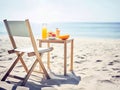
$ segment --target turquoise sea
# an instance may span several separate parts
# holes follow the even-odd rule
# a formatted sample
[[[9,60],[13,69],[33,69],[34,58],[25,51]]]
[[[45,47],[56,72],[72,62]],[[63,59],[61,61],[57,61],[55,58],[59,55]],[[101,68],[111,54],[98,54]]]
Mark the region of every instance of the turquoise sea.
[[[120,22],[99,22],[95,23],[91,22],[83,22],[85,23],[81,22],[66,22],[62,23],[47,23],[47,27],[48,31],[55,31],[57,27],[58,28],[61,30],[61,34],[70,34],[72,38],[73,37],[85,37],[100,38],[109,38],[120,39]],[[33,33],[38,36],[41,36],[42,23],[31,23],[32,29],[33,29]],[[0,22],[0,35],[7,35],[7,33],[4,25],[3,22]]]

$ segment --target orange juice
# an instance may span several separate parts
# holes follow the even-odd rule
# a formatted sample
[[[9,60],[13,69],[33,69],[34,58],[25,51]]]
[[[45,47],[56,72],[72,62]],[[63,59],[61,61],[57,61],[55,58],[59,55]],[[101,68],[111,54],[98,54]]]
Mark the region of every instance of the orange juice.
[[[60,31],[57,27],[56,29],[56,37],[58,38],[60,34]]]
[[[43,26],[42,31],[42,39],[46,39],[47,37],[47,30],[46,26]]]

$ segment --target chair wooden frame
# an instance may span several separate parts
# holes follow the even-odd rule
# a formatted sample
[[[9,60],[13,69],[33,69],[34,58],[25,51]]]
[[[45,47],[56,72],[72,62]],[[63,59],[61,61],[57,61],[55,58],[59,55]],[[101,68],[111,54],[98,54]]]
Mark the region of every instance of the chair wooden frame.
[[[50,76],[48,74],[47,70],[46,70],[41,58],[41,57],[43,53],[52,51],[53,49],[52,47],[48,48],[44,49],[46,50],[43,49],[40,51],[39,52],[36,44],[35,39],[33,35],[31,27],[28,19],[27,19],[24,21],[25,23],[26,28],[27,26],[28,33],[32,43],[33,49],[33,51],[29,52],[21,51],[17,50],[17,47],[15,41],[13,37],[15,35],[12,35],[8,21],[5,19],[4,21],[8,34],[13,47],[13,49],[8,51],[9,54],[14,53],[16,53],[17,57],[16,59],[12,65],[6,73],[1,80],[1,81],[5,81],[9,75],[10,76],[11,76],[10,73],[13,69],[19,60],[21,61],[22,65],[24,68],[27,74],[23,79],[22,83],[21,84],[22,86],[26,84],[27,81],[34,69],[37,63],[39,63],[40,66],[43,72],[47,79],[50,79]],[[25,53],[27,53],[29,57],[30,56],[34,56],[32,55],[36,56],[36,59],[33,64],[29,70],[28,69],[22,57],[24,54]],[[13,76],[14,78],[17,76]]]

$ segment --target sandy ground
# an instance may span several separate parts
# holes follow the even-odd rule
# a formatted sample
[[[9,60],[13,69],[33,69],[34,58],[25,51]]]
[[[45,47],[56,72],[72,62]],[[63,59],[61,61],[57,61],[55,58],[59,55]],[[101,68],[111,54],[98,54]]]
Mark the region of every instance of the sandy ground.
[[[50,90],[120,90],[120,39],[107,39],[79,38],[75,38],[74,41],[74,71],[72,72],[69,71],[70,52],[69,47],[70,49],[70,45],[68,43],[68,51],[67,60],[68,58],[67,67],[67,76],[63,76],[63,64],[64,66],[63,59],[63,45],[61,44],[52,44],[51,46],[55,47],[54,48],[54,49],[51,53],[51,71],[48,70],[49,73],[52,79],[48,80],[44,79],[42,75],[39,73],[33,72],[25,86],[19,86],[20,80],[18,80],[8,77],[6,81],[0,81],[0,90]],[[8,50],[12,49],[12,47],[9,39],[8,36],[0,36],[0,79],[2,78],[5,73],[11,65],[15,59],[16,58],[16,54],[8,54],[7,51]],[[20,61],[11,73],[11,74],[23,76],[24,77],[26,73],[21,65]],[[36,57],[27,57],[27,55],[23,56],[23,57],[28,67],[30,68],[35,58]],[[20,37],[18,41],[18,46],[23,44],[23,42],[27,42],[28,44],[26,45],[30,45],[28,40],[24,40],[20,41],[21,39]],[[46,67],[46,55],[47,54],[43,55],[43,61]],[[37,70],[39,66],[37,64],[36,70]],[[42,47],[46,47],[45,43]]]

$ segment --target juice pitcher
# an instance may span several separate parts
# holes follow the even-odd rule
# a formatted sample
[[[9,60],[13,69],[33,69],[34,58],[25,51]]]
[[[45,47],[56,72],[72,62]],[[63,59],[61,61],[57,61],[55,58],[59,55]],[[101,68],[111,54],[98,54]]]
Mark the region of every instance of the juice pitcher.
[[[42,31],[42,39],[46,39],[47,37],[47,29],[46,24],[43,24]]]

